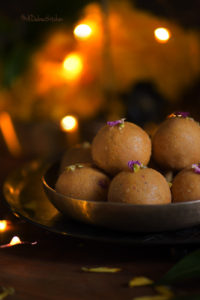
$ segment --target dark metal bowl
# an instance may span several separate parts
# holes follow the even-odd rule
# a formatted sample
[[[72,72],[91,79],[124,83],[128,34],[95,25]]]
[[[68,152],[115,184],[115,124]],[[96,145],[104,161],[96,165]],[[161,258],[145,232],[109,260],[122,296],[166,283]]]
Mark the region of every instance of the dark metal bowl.
[[[174,203],[159,205],[137,205],[120,203],[96,202],[70,198],[63,195],[55,191],[54,187],[58,177],[59,163],[55,163],[48,169],[42,179],[44,189],[48,197],[54,206],[65,215],[79,221],[86,223],[100,226],[116,230],[132,232],[157,232],[187,228],[200,224],[200,200],[178,203]]]

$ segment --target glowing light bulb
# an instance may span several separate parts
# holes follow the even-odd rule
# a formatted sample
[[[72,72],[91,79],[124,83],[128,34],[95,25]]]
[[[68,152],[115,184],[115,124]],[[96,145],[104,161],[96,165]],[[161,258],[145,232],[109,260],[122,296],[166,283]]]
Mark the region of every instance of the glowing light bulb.
[[[22,149],[15,130],[14,125],[12,121],[11,116],[5,111],[0,114],[0,128],[6,144],[10,152],[13,156],[17,156],[21,154]]]
[[[7,227],[7,221],[5,220],[0,220],[0,231],[5,231]]]
[[[156,40],[161,43],[166,43],[169,39],[171,36],[171,35],[170,31],[166,28],[163,28],[161,27],[154,30],[154,35]]]
[[[75,53],[71,53],[65,58],[63,63],[63,67],[65,71],[65,76],[66,74],[67,79],[73,79],[71,80],[78,78],[81,73],[83,68],[83,64],[81,56]]]
[[[62,119],[60,123],[61,125],[62,130],[67,131],[72,131],[76,129],[78,125],[78,121],[77,120],[74,116],[69,115],[67,116],[66,116]]]
[[[11,240],[9,244],[13,246],[13,245],[20,244],[22,243],[19,237],[18,236],[14,236]]]
[[[76,38],[80,39],[84,39],[83,40],[88,38],[90,37],[92,33],[92,29],[89,25],[85,24],[80,24],[76,26],[73,32]]]

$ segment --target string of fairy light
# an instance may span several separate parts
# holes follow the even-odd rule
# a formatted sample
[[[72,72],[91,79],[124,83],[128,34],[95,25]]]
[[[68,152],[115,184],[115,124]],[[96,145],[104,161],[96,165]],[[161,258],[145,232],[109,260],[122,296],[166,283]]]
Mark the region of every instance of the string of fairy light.
[[[73,53],[75,52],[68,54],[65,58],[63,62],[63,67],[65,71],[67,79],[72,80],[76,79],[80,76],[82,71],[84,67],[83,59],[79,53]],[[73,31],[74,36],[76,39],[84,41],[92,37],[93,34],[95,34],[94,30],[90,24],[84,23],[83,23],[76,25]],[[76,129],[78,125],[78,121],[76,117],[71,115],[69,116],[64,116],[60,123],[62,130],[67,131],[72,131]],[[159,43],[167,43],[168,41],[171,37],[171,33],[169,29],[163,27],[159,27],[154,30],[154,36],[155,40]]]
[[[16,134],[15,129],[10,116],[7,112],[2,112],[0,115],[0,129],[1,131],[8,149],[13,156],[17,156],[21,154],[22,150]],[[61,64],[66,80],[70,82],[75,81],[80,77],[84,69],[84,60],[80,52],[69,52],[66,56]],[[73,34],[75,39],[80,41],[84,43],[86,41],[94,36],[98,34],[97,24],[92,23],[88,21],[88,22],[81,23],[77,24],[73,30]],[[78,128],[78,120],[76,116],[70,115],[66,115],[61,119],[60,124],[61,129],[66,132],[75,132]],[[154,30],[153,34],[156,41],[163,44],[168,42],[171,37],[171,33],[169,29],[163,27],[159,27]],[[17,236],[13,236],[9,243],[4,245],[0,245],[0,248],[10,247],[19,244],[25,244],[28,242],[24,242]],[[0,220],[0,234],[2,234],[10,229],[10,222],[7,220]],[[36,244],[34,243],[28,243],[31,244]]]
[[[13,236],[9,243],[7,244],[0,245],[0,248],[4,248],[13,246],[19,244],[23,243],[18,236]],[[10,222],[7,220],[0,220],[0,234],[2,234],[7,231],[10,230]]]
[[[23,241],[17,236],[13,236],[10,241],[9,243],[4,244],[0,245],[0,249],[7,248],[17,245],[21,244],[22,246],[22,244],[35,245],[38,243],[36,242]],[[7,232],[11,230],[12,230],[12,226],[10,221],[8,220],[0,220],[0,235],[3,235],[3,233]]]
[[[21,155],[23,151],[16,133],[12,119],[9,113],[3,110],[0,115],[0,129],[6,145],[8,149],[12,156],[17,156]],[[70,84],[75,83],[81,76],[85,68],[83,55],[79,51],[72,52],[68,53],[62,62],[60,68],[65,79]],[[94,39],[98,36],[100,31],[99,24],[94,22],[87,18],[84,22],[80,22],[74,27],[73,32],[74,38],[81,43],[85,43],[86,41]],[[78,128],[78,120],[76,116],[72,115],[63,116],[63,117],[60,121],[60,126],[62,131],[69,132],[75,132]],[[160,28],[155,28],[152,34],[157,42],[163,44],[167,43],[171,37],[171,33],[169,29],[164,27],[158,27]]]

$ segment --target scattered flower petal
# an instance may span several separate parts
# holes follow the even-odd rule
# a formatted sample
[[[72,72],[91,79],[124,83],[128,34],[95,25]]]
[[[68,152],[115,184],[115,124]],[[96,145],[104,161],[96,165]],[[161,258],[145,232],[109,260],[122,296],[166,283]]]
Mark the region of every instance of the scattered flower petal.
[[[122,119],[114,121],[108,121],[107,124],[108,125],[112,127],[118,125],[120,125],[121,128],[125,126],[124,125],[125,118],[122,118]]]
[[[13,295],[15,291],[14,288],[10,287],[7,288],[3,287],[2,288],[2,292],[0,294],[0,300],[1,300],[10,295]]]
[[[82,267],[82,269],[81,267],[82,271],[89,272],[104,273],[115,273],[121,271],[121,269],[120,268],[116,268],[102,267],[90,268]]]
[[[163,295],[156,295],[152,296],[145,296],[133,298],[133,300],[168,300],[172,297],[165,296]]]
[[[146,277],[141,276],[139,277],[135,277],[129,281],[129,285],[130,287],[141,286],[152,285],[154,282],[150,279]]]
[[[196,164],[192,164],[192,169],[194,169],[194,172],[198,174],[200,174],[200,163]]]
[[[171,289],[167,286],[166,286],[160,285],[162,286],[156,286],[154,287],[155,291],[157,291],[159,294],[170,297],[174,297],[174,294]]]

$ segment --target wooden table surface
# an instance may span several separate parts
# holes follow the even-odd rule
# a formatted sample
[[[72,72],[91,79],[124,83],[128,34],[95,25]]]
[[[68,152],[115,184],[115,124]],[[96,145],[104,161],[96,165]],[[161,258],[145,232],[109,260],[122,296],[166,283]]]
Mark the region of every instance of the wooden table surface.
[[[56,299],[61,300],[103,300],[101,299],[126,300],[133,299],[134,297],[154,294],[152,287],[140,287],[130,288],[128,285],[129,280],[136,276],[146,276],[154,280],[158,279],[173,266],[180,257],[172,255],[175,250],[167,246],[157,247],[139,247],[124,245],[95,242],[77,239],[48,232],[33,225],[17,219],[11,214],[5,206],[2,200],[3,196],[1,191],[0,214],[0,219],[10,219],[12,225],[9,231],[0,234],[1,243],[8,243],[12,236],[17,235],[23,240],[32,242],[37,241],[37,245],[17,245],[10,248],[0,249],[0,286],[9,287],[13,287],[15,291],[14,295],[8,297],[5,299],[22,300],[52,300]],[[2,159],[0,177],[2,190],[2,183],[8,173],[23,161],[7,159]],[[112,267],[121,268],[120,272],[112,274],[102,273],[90,273],[82,271],[82,267],[106,267]],[[185,248],[180,246],[177,253],[184,253]]]

